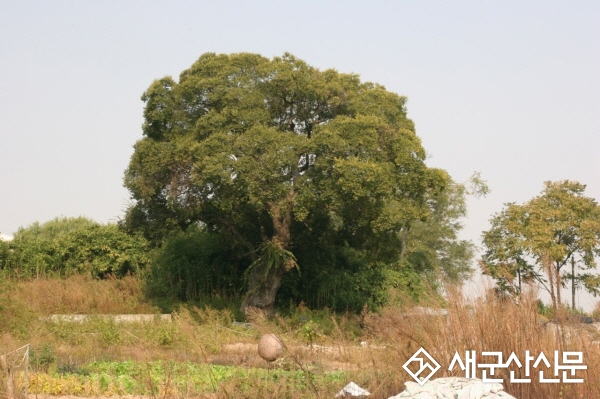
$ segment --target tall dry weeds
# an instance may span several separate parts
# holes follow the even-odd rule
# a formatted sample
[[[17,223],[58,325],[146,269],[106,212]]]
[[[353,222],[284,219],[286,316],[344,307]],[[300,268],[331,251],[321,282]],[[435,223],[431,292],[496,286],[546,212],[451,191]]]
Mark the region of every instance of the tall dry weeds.
[[[65,279],[37,279],[15,283],[10,292],[11,301],[25,304],[28,310],[40,315],[55,314],[87,314],[156,313],[156,309],[148,303],[143,294],[140,281],[134,277],[128,276],[121,279],[111,278],[104,280],[95,280],[85,275],[75,275]]]
[[[110,313],[149,312],[153,310],[144,300],[139,282],[133,279],[96,281],[79,276],[64,280],[44,280],[20,282],[1,295],[2,319],[5,323],[23,324],[26,314],[33,314],[25,332],[6,330],[0,335],[0,353],[30,343],[39,360],[42,348],[52,349],[54,367],[71,362],[78,366],[99,359],[112,361],[129,360],[148,362],[159,360],[189,361],[206,365],[205,373],[213,373],[210,364],[238,367],[248,370],[248,376],[219,381],[217,376],[212,376],[212,394],[224,398],[330,398],[351,380],[372,392],[371,399],[386,399],[403,391],[405,382],[413,379],[401,367],[421,346],[443,366],[433,377],[464,376],[464,372],[456,368],[451,373],[447,369],[456,351],[464,358],[465,351],[474,349],[479,356],[484,351],[501,351],[505,358],[514,351],[522,362],[526,349],[535,355],[543,351],[551,360],[554,350],[583,352],[588,371],[576,373],[584,384],[540,384],[535,373],[530,384],[509,383],[509,370],[499,371],[506,390],[519,399],[568,398],[600,398],[600,350],[595,340],[600,341],[600,332],[587,331],[565,320],[562,327],[545,325],[538,316],[535,292],[524,296],[519,304],[492,296],[475,301],[468,301],[459,293],[448,289],[447,316],[430,316],[395,307],[385,308],[376,313],[366,311],[362,314],[363,344],[358,343],[350,318],[331,315],[331,328],[323,334],[324,320],[312,324],[313,316],[307,309],[297,317],[292,316],[269,319],[258,313],[247,314],[251,327],[235,325],[231,312],[205,308],[183,307],[176,312],[173,323],[154,322],[119,325],[99,319],[76,325],[53,323],[41,320],[36,316],[54,313]],[[286,346],[283,362],[269,365],[256,354],[256,345],[261,334],[276,333]],[[250,370],[278,368],[296,372],[291,374],[271,373],[265,378],[250,377]],[[341,380],[333,380],[326,373],[341,371]],[[512,368],[518,378],[524,377],[523,370]],[[164,384],[169,387],[168,377]]]
[[[523,363],[527,349],[536,358],[542,351],[553,364],[554,350],[583,352],[584,362],[589,369],[577,372],[576,378],[583,378],[585,383],[539,383],[538,371],[543,369],[545,378],[554,378],[553,370],[544,368],[532,369],[530,383],[510,383],[510,371],[515,371],[515,378],[526,378],[525,369],[514,365],[497,371],[494,378],[503,378],[505,390],[519,399],[566,398],[600,398],[600,353],[597,343],[592,342],[593,335],[586,331],[583,326],[563,321],[556,324],[545,324],[537,314],[537,302],[535,292],[530,292],[522,297],[519,303],[490,296],[469,302],[458,292],[449,291],[448,316],[410,315],[397,309],[384,309],[378,314],[368,315],[365,320],[366,329],[371,337],[392,349],[379,354],[376,364],[380,375],[390,375],[389,380],[379,380],[377,397],[388,397],[399,392],[398,381],[413,381],[412,377],[401,366],[420,348],[424,349],[442,366],[433,377],[465,376],[465,371],[455,366],[452,371],[447,370],[457,352],[464,361],[466,351],[476,351],[478,364],[493,363],[493,357],[483,357],[481,352],[502,352],[504,362],[513,352]],[[481,368],[476,376],[481,379]]]

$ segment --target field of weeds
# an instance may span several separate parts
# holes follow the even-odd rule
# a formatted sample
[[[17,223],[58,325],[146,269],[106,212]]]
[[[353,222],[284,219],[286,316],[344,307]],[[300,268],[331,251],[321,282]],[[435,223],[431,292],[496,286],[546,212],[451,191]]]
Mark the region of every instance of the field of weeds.
[[[565,314],[551,329],[538,313],[538,304],[532,297],[522,299],[520,304],[491,297],[468,303],[458,294],[449,293],[446,305],[448,315],[440,316],[391,307],[372,312],[366,310],[360,315],[312,311],[300,305],[270,320],[257,313],[247,315],[247,320],[235,320],[232,311],[182,305],[173,312],[171,321],[117,323],[101,314],[161,313],[145,300],[139,282],[133,278],[97,281],[81,277],[66,279],[3,283],[0,294],[0,354],[14,357],[12,372],[16,387],[13,395],[19,398],[24,381],[24,367],[19,354],[9,354],[15,349],[29,345],[28,392],[39,397],[54,395],[97,396],[142,396],[156,398],[331,398],[351,380],[370,391],[373,399],[386,398],[398,394],[412,378],[401,366],[421,347],[442,365],[433,378],[466,375],[460,368],[448,369],[456,352],[476,351],[478,365],[488,359],[480,357],[483,351],[499,351],[507,358],[513,351],[522,360],[527,350],[536,355],[542,352],[550,357],[555,350],[582,352],[587,370],[578,370],[576,375],[584,383],[540,383],[536,372],[532,372],[531,383],[510,383],[510,371],[517,378],[526,378],[524,369],[513,365],[496,371],[495,378],[503,378],[505,390],[519,399],[562,398],[600,398],[600,353],[597,330],[570,321]],[[257,342],[264,333],[278,334],[285,346],[283,357],[269,364],[257,355]],[[50,321],[44,316],[73,313],[93,315],[84,322]],[[6,376],[3,372],[2,395],[6,398]],[[547,376],[552,376],[552,368],[543,368]]]

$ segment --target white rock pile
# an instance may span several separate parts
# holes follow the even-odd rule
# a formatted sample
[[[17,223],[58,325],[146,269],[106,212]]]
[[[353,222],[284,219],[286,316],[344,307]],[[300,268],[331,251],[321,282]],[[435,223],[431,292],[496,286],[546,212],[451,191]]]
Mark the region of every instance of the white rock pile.
[[[405,398],[420,399],[517,399],[503,391],[503,384],[495,383],[485,383],[481,380],[456,377],[450,377],[435,379],[427,382],[422,386],[415,382],[405,382],[406,390],[397,395],[388,399],[401,399]]]

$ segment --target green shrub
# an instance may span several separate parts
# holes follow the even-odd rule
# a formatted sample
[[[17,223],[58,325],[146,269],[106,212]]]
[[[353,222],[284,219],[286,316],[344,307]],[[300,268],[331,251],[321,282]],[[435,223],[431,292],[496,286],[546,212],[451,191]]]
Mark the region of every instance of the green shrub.
[[[100,278],[110,275],[121,277],[129,273],[135,274],[143,270],[150,261],[149,243],[140,236],[134,236],[124,233],[114,224],[103,225],[86,218],[57,218],[43,224],[35,223],[28,227],[19,229],[14,238],[9,244],[8,253],[3,243],[0,249],[0,267],[10,271],[14,275],[24,278],[36,278],[50,276],[67,276],[79,273],[85,273]]]
[[[190,228],[187,232],[174,235],[167,240],[151,264],[147,280],[148,293],[153,297],[170,297],[182,301],[212,300],[217,302],[222,301],[221,296],[231,298],[237,296],[242,288],[242,269],[234,252],[219,235],[196,228]]]
[[[53,345],[49,343],[45,343],[35,347],[30,347],[30,363],[33,367],[34,370],[40,370],[47,371],[50,366],[51,365],[56,362],[56,352]]]

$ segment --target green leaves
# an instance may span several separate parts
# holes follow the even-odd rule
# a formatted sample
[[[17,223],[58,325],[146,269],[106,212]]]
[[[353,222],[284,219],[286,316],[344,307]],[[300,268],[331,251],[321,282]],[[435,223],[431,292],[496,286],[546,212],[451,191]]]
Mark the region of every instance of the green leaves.
[[[440,170],[432,170],[433,178],[448,182],[444,190],[439,191],[431,190],[427,194],[428,213],[412,223],[410,228],[405,234],[404,260],[416,270],[433,278],[456,283],[462,282],[470,276],[472,272],[470,264],[474,254],[475,248],[472,242],[458,239],[458,233],[462,227],[461,219],[467,215],[466,198],[468,189],[465,184],[453,182],[445,172]]]
[[[147,286],[151,295],[155,297],[175,298],[186,301],[211,298],[216,295],[226,294],[233,297],[239,295],[238,291],[241,287],[240,268],[247,265],[239,266],[232,250],[220,235],[195,228],[189,228],[185,233],[174,235],[167,240],[155,258],[151,261],[147,281]]]
[[[562,269],[572,259],[582,271],[596,267],[594,257],[600,249],[600,208],[594,199],[583,196],[585,186],[577,182],[560,181],[558,182],[546,182],[542,194],[522,205],[510,204],[491,220],[492,228],[484,233],[483,240],[487,250],[482,260],[483,271],[497,280],[502,288],[512,293],[520,293],[520,288],[513,283],[517,277],[523,282],[535,280],[550,292],[555,306],[560,305],[560,288],[563,284],[563,278],[579,279],[587,290],[593,293],[598,292],[598,279],[586,274],[576,275],[563,273]],[[547,280],[535,270],[535,265],[547,276]]]
[[[158,140],[163,139],[165,134],[171,132],[174,126],[172,123],[173,117],[173,109],[174,99],[171,91],[175,83],[169,76],[165,78],[155,81],[143,95],[142,99],[147,105],[144,112],[145,122],[143,126],[143,131],[146,136]]]
[[[123,276],[129,273],[140,273],[150,261],[149,249],[146,240],[139,236],[130,236],[123,232],[115,225],[101,225],[91,220],[82,217],[78,218],[58,218],[41,225],[37,222],[27,228],[21,228],[17,233],[14,240],[9,244],[10,251],[5,262],[5,267],[25,278],[55,275],[65,276],[77,273],[86,273],[96,277],[102,277],[112,274]]]
[[[270,299],[256,300],[263,306],[270,306],[282,275],[289,269],[290,260],[304,243],[297,238],[310,231],[333,246],[349,246],[371,254],[374,262],[401,252],[402,240],[399,234],[428,215],[426,197],[442,190],[449,183],[447,176],[425,166],[425,152],[410,120],[406,116],[405,99],[379,85],[360,82],[358,76],[338,73],[334,70],[321,71],[288,54],[270,60],[255,54],[244,53],[225,55],[203,54],[177,81],[168,77],[155,81],[142,97],[145,104],[144,138],[137,143],[125,179],[125,186],[130,190],[134,202],[124,222],[129,231],[140,229],[156,243],[173,231],[198,223],[245,248],[250,263],[262,266],[249,268],[249,285],[261,282],[263,269],[278,271],[269,275]],[[276,244],[285,256],[268,257],[265,250]]]
[[[281,244],[275,241],[266,241],[259,246],[257,259],[252,263],[246,271],[245,274],[255,270],[266,280],[269,274],[281,267],[285,272],[295,269],[300,273],[300,269],[297,263],[296,258],[293,253],[281,247]]]

